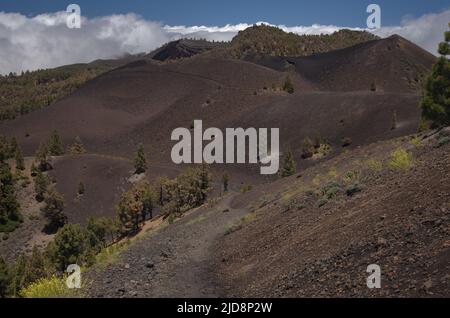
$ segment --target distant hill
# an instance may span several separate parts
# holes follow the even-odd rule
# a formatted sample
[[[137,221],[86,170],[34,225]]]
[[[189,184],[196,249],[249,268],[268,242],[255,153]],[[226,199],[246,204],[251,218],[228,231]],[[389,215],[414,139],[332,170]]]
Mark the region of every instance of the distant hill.
[[[11,73],[5,76],[0,76],[0,121],[14,119],[20,116],[41,108],[45,107],[59,100],[73,92],[83,84],[99,75],[111,70],[117,67],[131,62],[142,57],[141,55],[128,55],[119,59],[103,60],[97,60],[90,63],[83,63],[64,66],[51,69],[40,70],[18,74]]]
[[[150,58],[161,61],[172,60],[180,58],[185,58],[193,56],[197,54],[205,52],[216,48],[228,46],[230,44],[223,42],[211,42],[206,40],[184,39],[179,40],[170,42],[148,54]]]
[[[299,35],[292,33],[288,33],[276,27],[264,25],[260,25],[251,27],[239,32],[238,35],[233,38],[229,52],[233,58],[242,58],[248,55],[260,54],[274,56],[306,56],[318,53],[327,52],[352,46],[380,38],[368,32],[362,31],[341,30],[329,35]]]
[[[208,55],[216,57],[230,58],[240,59],[250,55],[291,56],[306,56],[317,53],[327,52],[352,46],[380,38],[368,32],[362,31],[341,30],[329,35],[298,35],[294,33],[288,33],[276,27],[265,25],[256,25],[239,32],[231,42],[211,42],[204,40],[183,39],[170,42],[150,53],[148,57],[160,61],[164,61],[190,57],[199,54],[207,52]]]

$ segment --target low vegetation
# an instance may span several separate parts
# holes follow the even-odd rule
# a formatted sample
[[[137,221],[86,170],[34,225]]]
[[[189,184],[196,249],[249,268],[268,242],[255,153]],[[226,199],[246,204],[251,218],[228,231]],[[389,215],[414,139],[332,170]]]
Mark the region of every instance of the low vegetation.
[[[19,75],[12,73],[5,76],[0,76],[0,120],[10,120],[38,109],[48,106],[73,92],[83,84],[101,74],[111,69],[111,67],[106,65],[100,65],[96,66],[88,65],[73,65],[59,68],[29,72],[24,72]]]
[[[391,153],[391,158],[389,162],[389,166],[391,169],[398,170],[405,170],[411,168],[414,164],[414,160],[413,155],[409,152],[402,148],[399,148]]]
[[[84,296],[80,289],[71,289],[67,287],[66,282],[66,276],[61,277],[54,275],[49,278],[42,278],[24,288],[20,293],[20,296],[24,298],[80,298]]]

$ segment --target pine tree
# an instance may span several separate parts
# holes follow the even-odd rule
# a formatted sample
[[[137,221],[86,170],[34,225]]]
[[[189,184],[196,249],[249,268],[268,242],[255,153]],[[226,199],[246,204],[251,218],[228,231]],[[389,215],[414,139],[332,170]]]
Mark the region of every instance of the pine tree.
[[[80,181],[78,185],[78,189],[77,191],[78,195],[83,195],[85,192],[85,188],[84,183]]]
[[[43,253],[41,253],[41,252],[37,246],[34,246],[30,257],[29,258],[27,272],[27,283],[30,284],[36,281],[41,278],[45,277],[48,273],[47,272],[47,266],[45,257]]]
[[[397,113],[395,110],[392,112],[391,125],[391,130],[395,130],[397,127]]]
[[[282,165],[281,175],[283,178],[286,177],[290,176],[296,173],[296,164],[292,153],[289,149],[284,157],[283,166]]]
[[[144,173],[147,169],[147,163],[144,151],[144,150],[142,143],[138,148],[138,150],[134,161],[135,173],[138,174]]]
[[[20,214],[19,210],[20,206],[17,200],[14,187],[14,182],[10,167],[6,162],[0,163],[0,225],[8,223],[10,221],[18,221],[20,218]]]
[[[14,155],[16,163],[16,169],[23,170],[21,171],[25,170],[25,165],[23,156],[22,151],[20,147],[18,147],[15,152],[15,155]]]
[[[41,143],[36,153],[36,158],[38,165],[38,169],[41,171],[47,171],[51,169],[52,167],[49,161],[48,154],[48,148],[46,144],[45,143]]]
[[[305,159],[310,158],[314,155],[315,147],[314,149],[314,144],[311,140],[311,139],[307,137],[303,140],[302,147],[302,158]]]
[[[107,240],[108,242],[108,235],[112,241],[114,234],[116,231],[115,225],[113,220],[109,218],[103,217],[89,217],[87,225],[87,230],[93,233],[97,239],[98,243],[103,247],[106,246]]]
[[[143,208],[143,204],[141,200],[136,196],[136,192],[132,189],[124,193],[123,193],[119,202],[117,208],[118,219],[120,224],[120,231],[124,234],[128,234],[133,233],[138,231],[139,227],[139,219],[141,215]]]
[[[211,176],[209,170],[208,166],[206,164],[202,164],[201,168],[199,172],[200,182],[200,187],[201,195],[199,205],[204,203],[206,201],[207,195],[207,194],[211,188],[210,187]]]
[[[86,151],[82,142],[81,138],[78,136],[76,136],[74,140],[74,142],[69,148],[69,153],[73,155],[82,154],[86,153]]]
[[[438,51],[441,56],[433,67],[431,75],[427,78],[424,93],[422,100],[422,117],[425,122],[430,122],[431,126],[434,127],[446,126],[450,125],[450,62],[447,56],[450,55],[450,30],[445,33],[445,42],[440,43]]]
[[[6,263],[2,257],[0,255],[0,298],[5,298],[8,294],[10,283],[10,276],[8,267]]]
[[[222,177],[223,189],[224,192],[228,192],[229,178],[229,177],[228,173],[225,172]]]
[[[49,154],[53,156],[59,156],[64,154],[64,147],[60,138],[56,130],[53,130],[52,135],[51,135],[48,147]]]
[[[287,76],[283,85],[283,90],[290,94],[293,94],[294,92],[294,87],[292,82],[289,76]]]
[[[147,182],[143,182],[141,185],[142,189],[142,195],[141,199],[142,203],[142,220],[144,223],[146,219],[149,214],[150,220],[153,216],[153,211],[155,199],[155,194],[150,186]]]
[[[18,258],[12,267],[11,272],[10,293],[13,297],[17,297],[18,296],[21,289],[25,287],[25,278],[27,267],[27,265],[28,261],[26,255],[22,253]]]
[[[37,174],[38,170],[35,164],[33,163],[35,162],[33,162],[30,168],[30,173],[32,177],[35,177]]]
[[[0,135],[0,162],[2,162],[10,158],[10,148],[9,144],[4,136]]]
[[[16,153],[19,148],[19,146],[15,137],[14,136],[11,140],[9,147],[9,156],[10,158],[14,157]]]
[[[55,232],[62,226],[67,223],[67,218],[63,211],[64,207],[64,200],[62,195],[58,193],[54,187],[50,187],[47,191],[44,198],[45,206],[41,210],[47,220],[46,231],[51,232]]]
[[[34,179],[34,187],[36,195],[36,199],[39,203],[40,202],[44,200],[44,196],[50,183],[47,176],[42,172],[39,170],[37,170],[36,176]]]
[[[68,265],[73,264],[85,265],[91,263],[93,256],[93,247],[91,243],[89,231],[81,226],[80,224],[67,224],[58,230],[53,241],[49,247],[49,251],[50,257],[59,271],[65,271]]]

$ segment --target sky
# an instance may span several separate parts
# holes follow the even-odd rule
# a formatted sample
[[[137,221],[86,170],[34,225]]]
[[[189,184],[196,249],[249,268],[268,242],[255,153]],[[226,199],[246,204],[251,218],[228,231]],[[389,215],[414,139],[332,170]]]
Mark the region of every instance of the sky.
[[[194,37],[229,41],[241,30],[258,22],[264,22],[298,34],[310,34],[331,33],[343,28],[365,29],[368,15],[366,8],[371,2],[381,6],[381,29],[374,33],[383,37],[397,33],[416,43],[431,52],[436,53],[437,44],[441,41],[450,21],[450,0],[408,0],[379,0],[365,1],[357,0],[325,1],[280,0],[276,1],[256,0],[228,0],[224,1],[206,0],[173,0],[169,1],[133,0],[73,0],[69,1],[49,0],[0,0],[0,73],[17,72],[80,62],[88,62],[96,59],[117,57],[127,53],[149,52],[167,42],[182,37]],[[82,21],[82,29],[69,29],[66,25],[66,6],[71,3],[76,3],[81,7]]]
[[[295,25],[329,24],[353,27],[364,27],[366,20],[366,7],[372,3],[379,4],[383,10],[383,20],[386,25],[398,25],[405,16],[418,17],[425,14],[442,11],[450,8],[450,0],[374,0],[370,1],[352,0],[316,0],[312,1],[296,0],[277,1],[257,0],[189,0],[154,1],[150,0],[75,0],[68,1],[50,0],[0,0],[0,11],[11,12],[19,12],[23,14],[32,16],[44,13],[62,11],[71,3],[77,3],[82,9],[82,15],[92,18],[114,14],[134,12],[149,20],[161,22],[170,25],[220,25],[244,23],[254,23],[260,21],[267,21],[274,24]]]

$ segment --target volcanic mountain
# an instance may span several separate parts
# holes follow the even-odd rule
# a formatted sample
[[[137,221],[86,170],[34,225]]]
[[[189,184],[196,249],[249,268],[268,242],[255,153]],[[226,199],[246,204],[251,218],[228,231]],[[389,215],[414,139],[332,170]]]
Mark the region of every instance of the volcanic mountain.
[[[281,56],[264,46],[260,50],[246,49],[241,45],[244,32],[230,44],[185,40],[170,43],[146,56],[133,57],[130,62],[105,72],[82,85],[71,94],[46,107],[21,116],[14,120],[0,122],[0,132],[10,138],[14,136],[23,150],[29,171],[34,154],[41,143],[48,141],[53,130],[57,131],[65,145],[69,145],[79,135],[88,154],[54,158],[50,174],[58,189],[66,198],[65,212],[71,222],[83,222],[91,215],[114,217],[118,196],[130,186],[133,173],[132,159],[139,144],[143,144],[149,163],[148,179],[152,180],[161,175],[174,176],[183,168],[172,163],[170,152],[174,143],[170,139],[172,130],[179,127],[191,128],[194,120],[201,119],[204,127],[280,128],[280,140],[281,152],[291,149],[300,171],[351,149],[417,132],[420,118],[419,104],[423,79],[435,61],[435,57],[398,35],[381,40],[367,34],[341,32],[333,37],[316,37],[316,54],[306,56],[297,50],[300,46],[296,36],[291,52],[287,40],[280,41],[286,49]],[[234,191],[247,184],[255,185],[272,181],[279,176],[261,177],[257,165],[212,166],[216,179],[225,169],[231,176]],[[328,148],[327,157],[303,158],[304,140],[308,139],[321,139]],[[80,181],[87,189],[81,200],[75,191]],[[289,93],[282,89],[289,78],[295,91]],[[11,255],[22,242],[10,246]],[[31,204],[25,206],[32,211],[37,207]],[[234,57],[229,50],[240,53]],[[272,33],[264,38],[274,39]],[[281,36],[290,39],[292,35]]]
[[[48,138],[53,129],[57,130],[67,145],[78,135],[85,142],[88,152],[129,157],[139,143],[143,143],[154,163],[170,163],[170,132],[177,127],[190,127],[194,119],[202,119],[205,127],[281,127],[282,149],[293,148],[296,158],[300,159],[299,151],[304,138],[318,135],[328,140],[333,147],[340,148],[341,138],[350,138],[357,145],[414,132],[417,128],[419,120],[419,101],[423,77],[435,60],[433,56],[404,39],[395,36],[386,39],[374,40],[348,48],[306,57],[291,58],[266,56],[250,58],[246,61],[233,59],[213,58],[202,54],[173,63],[160,63],[147,59],[142,59],[104,74],[88,82],[72,94],[48,107],[15,120],[0,123],[1,132],[9,136],[16,136],[26,155],[33,155],[39,144]],[[293,95],[282,91],[284,80],[290,76],[295,89]],[[397,115],[398,128],[391,131],[391,122],[393,111]]]

